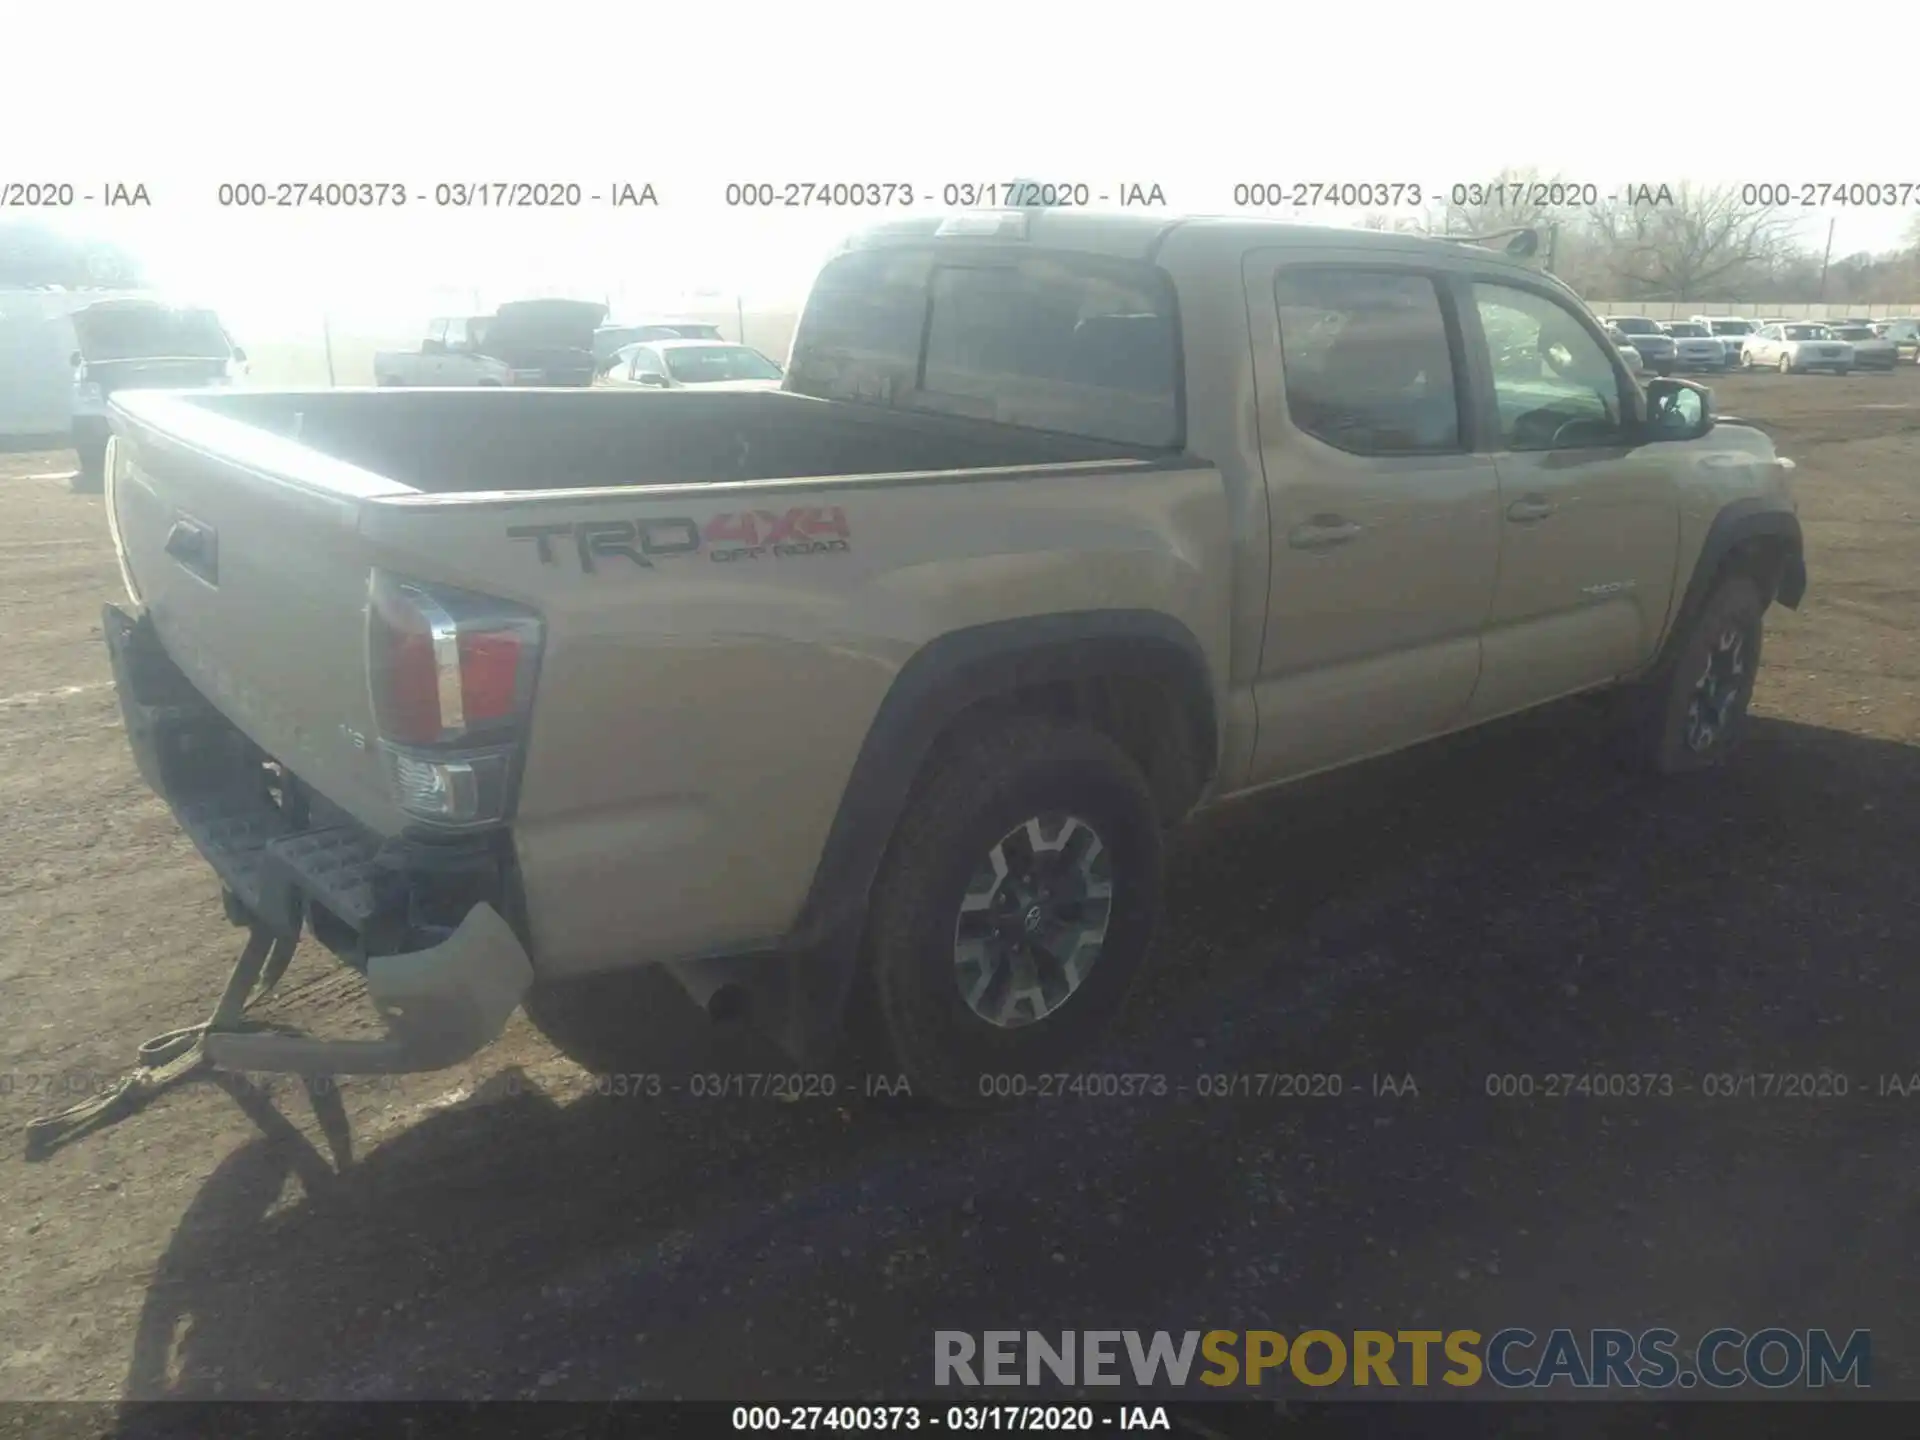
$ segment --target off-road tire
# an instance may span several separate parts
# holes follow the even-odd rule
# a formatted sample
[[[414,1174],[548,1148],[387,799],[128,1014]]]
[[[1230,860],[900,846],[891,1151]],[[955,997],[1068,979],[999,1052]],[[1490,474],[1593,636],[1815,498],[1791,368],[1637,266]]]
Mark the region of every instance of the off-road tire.
[[[1162,830],[1151,793],[1139,767],[1110,738],[1090,728],[1050,718],[1015,715],[970,728],[941,745],[918,785],[882,864],[871,902],[863,956],[882,1056],[907,1078],[914,1098],[953,1108],[982,1108],[1032,1095],[1037,1076],[1058,1074],[1099,1037],[1120,1010],[1148,951],[1161,911]],[[1096,831],[1111,860],[1112,901],[1100,954],[1059,1008],[1026,1025],[1004,1029],[975,1014],[962,992],[955,966],[956,921],[971,878],[995,844],[1030,817],[1054,813],[1076,815]]]
[[[1630,749],[1640,766],[1662,776],[1681,774],[1718,766],[1735,750],[1746,729],[1748,707],[1761,659],[1766,598],[1758,581],[1737,572],[1722,579],[1673,643],[1665,660],[1639,690],[1639,703],[1631,708]],[[1743,673],[1727,721],[1708,748],[1696,751],[1687,744],[1689,711],[1698,681],[1708,666],[1710,654],[1728,633],[1737,633],[1741,639]]]

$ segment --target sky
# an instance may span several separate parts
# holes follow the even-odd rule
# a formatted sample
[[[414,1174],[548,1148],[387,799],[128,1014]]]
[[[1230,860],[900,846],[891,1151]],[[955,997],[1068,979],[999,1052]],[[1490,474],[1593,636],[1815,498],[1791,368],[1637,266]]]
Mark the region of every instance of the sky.
[[[879,182],[937,198],[948,184],[1022,177],[1087,184],[1095,194],[1158,184],[1173,211],[1229,212],[1237,181],[1390,182],[1436,191],[1520,166],[1595,186],[1893,181],[1920,201],[1920,153],[1907,86],[1846,83],[1831,111],[1804,104],[1809,61],[1742,4],[1607,8],[1345,4],[1313,10],[1201,0],[1153,10],[971,0],[961,7],[855,3],[494,7],[393,0],[168,7],[94,0],[82,34],[52,0],[12,0],[0,55],[0,198],[8,181],[146,186],[151,208],[36,211],[31,217],[126,244],[167,289],[220,308],[232,328],[307,329],[321,312],[410,334],[427,316],[541,292],[611,299],[620,313],[673,304],[702,289],[762,306],[798,301],[821,258],[870,211],[729,208],[728,182]],[[1846,68],[1915,52],[1920,11],[1884,0],[1854,0],[1832,32],[1795,35]],[[494,181],[579,184],[583,197],[652,184],[658,206],[500,210],[435,206],[437,185]],[[406,191],[405,206],[338,211],[223,208],[218,189],[230,183],[374,182]],[[1833,220],[1835,256],[1897,245],[1915,206],[1806,210],[1803,223],[1816,246]]]

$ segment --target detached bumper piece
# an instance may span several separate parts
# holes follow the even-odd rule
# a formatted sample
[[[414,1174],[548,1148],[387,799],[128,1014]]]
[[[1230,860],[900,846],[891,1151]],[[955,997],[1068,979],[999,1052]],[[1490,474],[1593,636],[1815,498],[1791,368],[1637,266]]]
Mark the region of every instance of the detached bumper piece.
[[[487,857],[423,846],[388,845],[351,822],[306,824],[306,805],[288,806],[289,776],[276,795],[262,754],[194,690],[168,658],[149,624],[108,605],[102,620],[130,745],[142,777],[170,806],[183,829],[223,882],[229,919],[250,932],[215,1014],[206,1022],[157,1037],[141,1047],[138,1066],[117,1088],[28,1126],[29,1158],[136,1109],[153,1095],[207,1068],[313,1076],[428,1072],[457,1063],[496,1039],[533,980],[532,965],[512,928],[489,900],[473,897],[488,871]],[[271,991],[306,931],[362,973],[388,1032],[379,1040],[326,1040],[247,1020],[245,1011]]]

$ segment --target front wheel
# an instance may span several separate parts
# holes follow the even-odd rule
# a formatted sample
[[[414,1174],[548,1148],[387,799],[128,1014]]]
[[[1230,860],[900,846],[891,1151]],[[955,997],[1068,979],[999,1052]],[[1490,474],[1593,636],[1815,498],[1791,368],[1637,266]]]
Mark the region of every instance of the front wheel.
[[[937,756],[892,844],[875,888],[865,956],[883,1040],[916,1095],[956,1109],[1027,1094],[1036,1076],[1059,1072],[1100,1035],[1120,1009],[1150,945],[1161,907],[1161,826],[1146,779],[1116,743],[1091,728],[1039,717],[1013,717],[958,736]]]
[[[1723,579],[1676,642],[1669,657],[1648,683],[1641,735],[1641,756],[1656,774],[1678,774],[1718,765],[1732,752],[1743,734],[1761,655],[1766,600],[1759,585],[1749,576],[1736,575]]]
[[[1778,357],[1777,369],[1780,374],[1785,375],[1792,373],[1793,367],[1791,357],[1784,353]]]

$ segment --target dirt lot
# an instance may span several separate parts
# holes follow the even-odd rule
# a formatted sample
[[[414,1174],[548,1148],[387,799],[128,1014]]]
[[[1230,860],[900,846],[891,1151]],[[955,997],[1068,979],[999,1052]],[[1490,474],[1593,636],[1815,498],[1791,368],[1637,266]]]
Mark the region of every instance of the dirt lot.
[[[607,1095],[524,1025],[458,1072],[344,1089],[351,1155],[336,1156],[297,1089],[262,1096],[199,1082],[37,1165],[22,1160],[18,1127],[128,1063],[139,1040],[207,1012],[236,944],[209,872],[133,774],[97,636],[98,605],[118,592],[99,499],[67,494],[64,453],[0,455],[0,1120],[16,1138],[0,1165],[7,1263],[0,1295],[0,1398],[109,1399],[190,1396],[828,1396],[925,1391],[935,1329],[1625,1326],[1872,1329],[1875,1390],[1916,1393],[1920,1100],[1878,1095],[1881,1076],[1920,1073],[1920,994],[1911,982],[1920,917],[1920,371],[1887,376],[1728,379],[1721,405],[1765,423],[1797,461],[1812,583],[1804,611],[1772,615],[1752,747],[1729,773],[1659,789],[1594,761],[1590,715],[1538,717],[1208,821],[1178,847],[1166,939],[1107,1068],[1164,1073],[1190,1090],[1179,1100],[1080,1100],[984,1118],[913,1117],[856,1102],[646,1101]],[[688,1074],[774,1065],[749,1039],[710,1036],[663,990],[651,1069]],[[1485,1078],[1576,1070],[1672,1074],[1669,1099],[1490,1099]],[[303,947],[274,1013],[322,1029],[353,1013],[351,976]],[[1341,1098],[1204,1100],[1192,1093],[1203,1073],[1338,1073]],[[1846,1097],[1707,1099],[1705,1075],[1824,1072]],[[1411,1077],[1418,1094],[1375,1096],[1373,1076]]]

